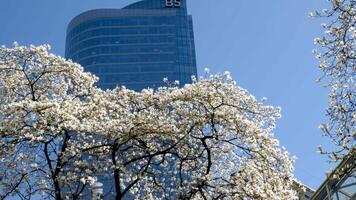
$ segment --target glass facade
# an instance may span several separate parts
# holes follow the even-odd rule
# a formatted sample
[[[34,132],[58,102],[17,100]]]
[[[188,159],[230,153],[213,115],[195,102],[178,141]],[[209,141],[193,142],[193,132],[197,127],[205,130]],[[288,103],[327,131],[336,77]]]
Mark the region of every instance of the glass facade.
[[[356,150],[352,150],[345,158],[328,177],[320,187],[315,193],[311,199],[314,200],[356,200]]]
[[[192,17],[187,14],[186,0],[165,1],[167,0],[143,0],[120,9],[100,9],[84,12],[73,19],[68,26],[66,41],[66,58],[71,59],[80,64],[88,71],[97,75],[100,79],[97,85],[103,89],[111,89],[124,84],[127,88],[139,91],[146,87],[155,88],[166,85],[162,79],[167,78],[171,81],[179,80],[181,86],[191,82],[191,75],[197,75]]]

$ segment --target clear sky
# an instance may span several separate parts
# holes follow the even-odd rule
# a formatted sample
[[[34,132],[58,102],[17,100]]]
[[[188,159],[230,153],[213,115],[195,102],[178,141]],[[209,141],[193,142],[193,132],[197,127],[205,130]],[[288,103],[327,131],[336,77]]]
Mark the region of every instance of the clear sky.
[[[317,188],[325,178],[325,172],[333,167],[323,157],[316,152],[318,144],[328,144],[328,139],[322,137],[318,125],[325,120],[324,109],[327,105],[327,90],[315,81],[321,74],[317,67],[317,62],[311,52],[314,47],[313,38],[323,33],[320,27],[321,21],[308,18],[308,13],[314,10],[323,8],[327,4],[325,0],[208,0],[188,0],[188,12],[193,15],[198,68],[201,73],[205,67],[209,67],[212,73],[231,71],[238,84],[248,90],[258,98],[268,97],[268,104],[282,107],[282,118],[277,123],[276,136],[292,155],[297,156],[295,175],[299,180],[313,188]],[[18,41],[21,45],[38,44],[51,44],[53,53],[64,56],[66,26],[73,17],[86,10],[98,8],[119,8],[138,0],[0,0],[0,45],[12,46],[13,41]]]

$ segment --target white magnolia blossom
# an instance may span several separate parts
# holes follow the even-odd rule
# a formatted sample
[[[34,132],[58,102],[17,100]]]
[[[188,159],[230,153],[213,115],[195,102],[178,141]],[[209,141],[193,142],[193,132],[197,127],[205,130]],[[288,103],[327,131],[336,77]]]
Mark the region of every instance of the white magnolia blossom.
[[[321,48],[313,51],[319,61],[319,67],[324,74],[321,80],[325,82],[325,86],[330,89],[329,98],[329,105],[326,111],[329,118],[329,122],[321,125],[320,127],[326,137],[327,135],[335,145],[336,148],[328,152],[319,146],[319,151],[324,154],[328,154],[332,162],[343,160],[344,156],[355,150],[356,132],[356,88],[355,77],[356,73],[355,58],[356,30],[355,26],[356,20],[356,1],[352,0],[330,0],[330,8],[315,12],[310,16],[317,17],[325,17],[330,23],[324,23],[320,26],[326,30],[322,37],[315,38],[314,42]]]
[[[130,197],[140,199],[248,199],[288,200],[296,198],[296,192],[292,189],[293,179],[293,161],[287,152],[280,147],[278,141],[273,136],[276,119],[280,117],[280,109],[265,105],[257,100],[245,90],[237,86],[228,72],[201,79],[183,87],[164,87],[157,90],[146,89],[141,92],[135,92],[122,87],[111,90],[103,91],[93,86],[96,80],[93,75],[84,72],[81,66],[49,53],[47,46],[31,47],[16,46],[12,48],[0,47],[0,198],[15,196],[28,199],[35,194],[41,193],[43,199],[80,199],[90,194],[91,187],[99,181],[111,186],[111,190],[106,192],[118,199]]]

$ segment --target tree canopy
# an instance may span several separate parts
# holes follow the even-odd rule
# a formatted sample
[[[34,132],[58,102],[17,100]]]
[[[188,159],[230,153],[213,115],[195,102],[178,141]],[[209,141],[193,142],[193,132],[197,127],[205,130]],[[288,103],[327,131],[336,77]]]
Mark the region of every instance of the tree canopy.
[[[334,162],[342,160],[346,156],[356,150],[355,146],[356,136],[356,122],[355,118],[356,114],[356,85],[354,80],[356,75],[355,58],[356,30],[355,26],[356,20],[356,1],[352,0],[329,0],[330,7],[310,14],[314,17],[324,18],[329,23],[323,23],[322,27],[326,30],[322,37],[315,38],[315,42],[320,48],[314,50],[317,59],[319,59],[319,67],[324,76],[320,79],[326,87],[330,89],[329,98],[329,105],[326,111],[329,121],[320,127],[326,137],[330,138],[335,148],[329,150],[325,150],[321,147],[319,147],[321,153],[329,155],[330,161]]]
[[[297,196],[292,188],[293,180],[293,161],[288,152],[279,146],[279,141],[272,136],[276,118],[280,118],[280,109],[265,105],[235,83],[228,72],[199,79],[193,78],[193,83],[180,88],[174,87],[163,87],[156,90],[146,89],[140,92],[135,92],[122,87],[104,91],[95,87],[96,77],[83,71],[81,66],[49,53],[49,46],[34,46],[26,47],[17,45],[13,48],[0,47],[0,200],[13,195],[27,200],[38,194],[44,199],[79,199],[90,195],[90,190],[99,182],[104,183],[104,195],[112,195],[116,200],[131,196],[142,199],[293,199]]]

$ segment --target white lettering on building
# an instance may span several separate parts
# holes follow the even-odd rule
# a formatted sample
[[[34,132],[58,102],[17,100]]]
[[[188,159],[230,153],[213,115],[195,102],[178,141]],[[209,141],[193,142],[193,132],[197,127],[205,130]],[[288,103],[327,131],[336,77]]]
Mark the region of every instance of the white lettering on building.
[[[165,2],[166,7],[174,7],[178,8],[181,7],[181,0],[165,0],[166,4]]]

